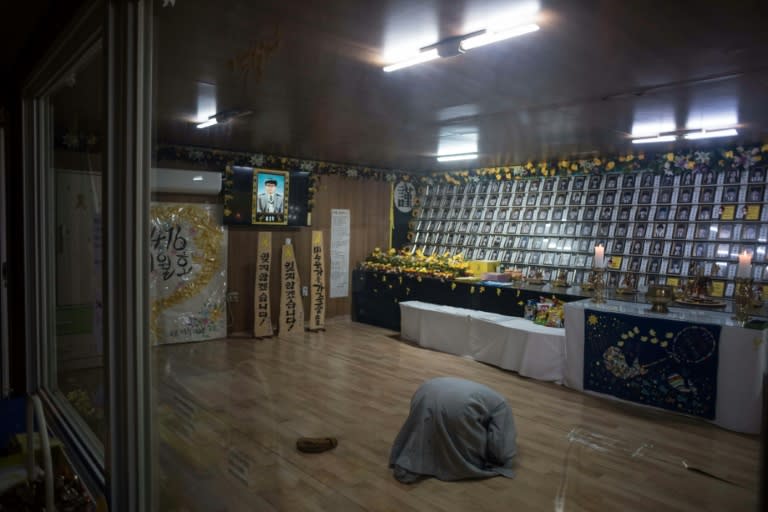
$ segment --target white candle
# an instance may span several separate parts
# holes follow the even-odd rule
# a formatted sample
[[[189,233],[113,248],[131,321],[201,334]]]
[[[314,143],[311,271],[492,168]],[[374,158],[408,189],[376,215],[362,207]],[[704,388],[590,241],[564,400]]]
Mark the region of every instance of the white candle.
[[[594,255],[594,264],[595,268],[604,268],[605,264],[604,251],[604,246],[602,244],[595,246]]]
[[[744,251],[738,256],[739,261],[738,264],[737,273],[736,277],[741,278],[747,278],[747,279],[751,277],[751,265],[752,255]]]

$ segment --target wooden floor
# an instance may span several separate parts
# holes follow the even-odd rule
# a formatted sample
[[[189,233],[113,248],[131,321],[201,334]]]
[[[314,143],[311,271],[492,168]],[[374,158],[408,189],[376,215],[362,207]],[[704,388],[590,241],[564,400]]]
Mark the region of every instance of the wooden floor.
[[[396,333],[343,319],[329,320],[326,331],[263,340],[235,339],[154,348],[156,475],[160,495],[156,510],[167,511],[511,511],[649,511],[753,511],[757,508],[759,438],[733,433],[697,420],[593,397],[552,384],[540,382],[463,358],[422,349],[398,340]],[[518,429],[517,477],[450,483],[429,479],[410,486],[395,482],[387,465],[390,447],[408,413],[410,396],[425,379],[446,375],[467,378],[487,385],[508,397]],[[335,450],[319,454],[302,454],[294,448],[299,436],[336,436],[340,443]]]

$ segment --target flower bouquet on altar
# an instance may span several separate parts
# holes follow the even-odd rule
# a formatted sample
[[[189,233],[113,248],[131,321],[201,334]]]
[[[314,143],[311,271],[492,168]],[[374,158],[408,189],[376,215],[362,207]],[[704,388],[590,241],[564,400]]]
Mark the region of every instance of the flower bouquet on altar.
[[[398,251],[391,247],[388,251],[382,251],[376,247],[372,254],[359,264],[360,269],[392,273],[401,273],[446,279],[451,279],[469,275],[467,262],[465,262],[461,253],[453,256],[447,254],[425,256],[420,248],[412,252]]]

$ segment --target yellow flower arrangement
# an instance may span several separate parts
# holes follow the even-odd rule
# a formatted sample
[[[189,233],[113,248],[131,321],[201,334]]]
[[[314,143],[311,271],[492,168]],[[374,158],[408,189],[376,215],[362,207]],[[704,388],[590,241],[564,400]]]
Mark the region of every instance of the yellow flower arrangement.
[[[412,253],[398,251],[392,248],[383,253],[379,248],[375,248],[373,252],[360,265],[360,269],[371,270],[389,273],[398,273],[411,274],[419,276],[428,276],[445,279],[451,279],[457,277],[467,276],[469,264],[465,262],[462,254],[451,256],[447,253],[440,255],[425,256],[420,248]]]

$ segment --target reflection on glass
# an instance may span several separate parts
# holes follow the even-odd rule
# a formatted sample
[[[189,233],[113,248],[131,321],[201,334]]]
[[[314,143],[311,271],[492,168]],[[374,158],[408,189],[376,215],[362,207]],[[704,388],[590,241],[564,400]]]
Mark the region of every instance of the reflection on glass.
[[[99,51],[70,75],[60,88],[50,96],[53,156],[51,169],[53,232],[51,239],[55,240],[54,275],[51,289],[55,291],[55,330],[56,346],[51,363],[50,385],[53,390],[60,391],[103,444],[106,436],[102,312],[102,240],[101,193],[103,137],[103,59]]]

